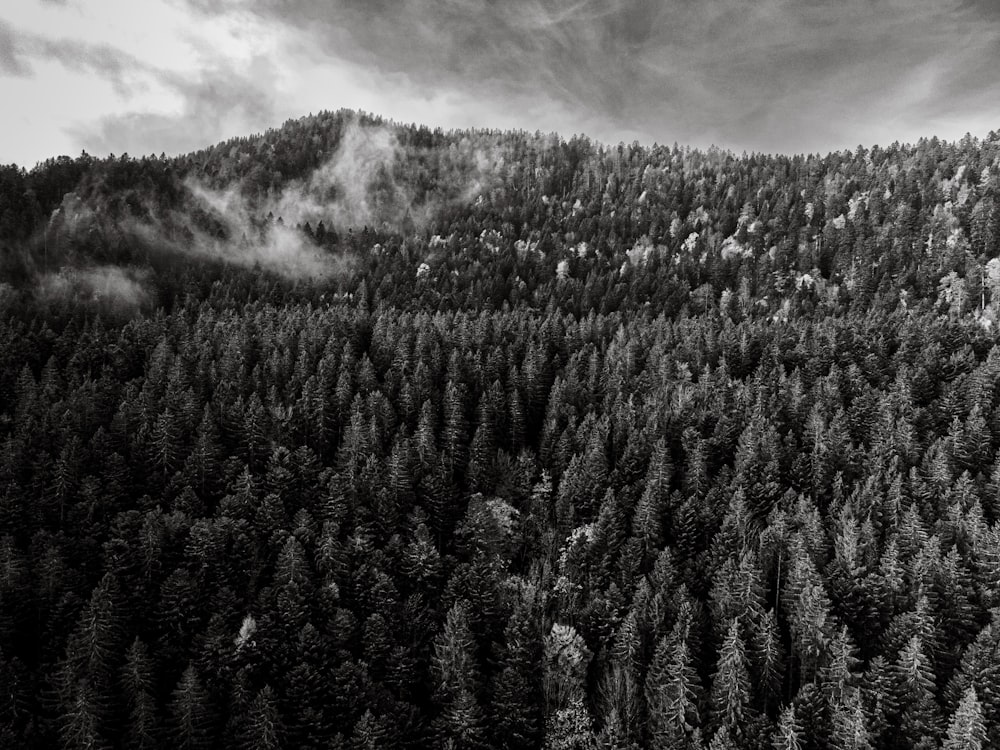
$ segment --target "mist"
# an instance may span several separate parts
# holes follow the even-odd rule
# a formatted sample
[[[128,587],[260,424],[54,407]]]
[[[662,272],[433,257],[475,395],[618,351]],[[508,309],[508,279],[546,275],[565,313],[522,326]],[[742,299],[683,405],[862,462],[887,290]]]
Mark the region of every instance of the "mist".
[[[394,132],[385,126],[365,127],[353,120],[348,123],[335,154],[302,181],[296,181],[285,188],[277,199],[269,203],[268,210],[292,223],[309,222],[314,225],[322,221],[341,230],[353,227],[398,227],[407,214],[416,211],[414,196],[405,184],[396,179],[394,171],[406,157]]]
[[[446,209],[468,203],[498,186],[505,155],[488,141],[463,138],[446,150],[403,143],[393,126],[362,123],[354,116],[345,123],[335,152],[303,178],[288,181],[278,192],[254,199],[239,179],[219,188],[192,174],[182,181],[180,199],[167,206],[153,194],[133,194],[126,209],[94,189],[67,193],[26,255],[26,280],[36,299],[49,302],[59,299],[106,303],[123,310],[136,310],[154,298],[158,270],[187,259],[261,270],[294,282],[321,282],[349,275],[360,260],[356,254],[367,250],[348,243],[322,247],[303,226],[324,224],[342,235],[363,228],[412,236],[441,229],[436,224]]]
[[[287,183],[278,194],[251,203],[237,182],[219,190],[190,177],[184,185],[195,207],[208,213],[222,224],[226,238],[221,240],[196,227],[189,217],[175,213],[171,221],[187,226],[196,240],[181,251],[245,266],[258,266],[293,279],[326,278],[349,269],[354,259],[344,251],[335,255],[320,247],[295,226],[323,224],[340,232],[364,228],[403,234],[426,232],[447,207],[470,202],[499,183],[498,170],[504,157],[495,150],[475,146],[466,139],[451,152],[447,161],[429,164],[436,150],[403,145],[392,126],[362,124],[354,117],[347,122],[335,153],[306,177]],[[419,188],[417,176],[433,167],[438,172],[432,189]],[[141,229],[152,240],[159,230],[153,225]],[[280,219],[262,224],[260,218],[266,214]]]
[[[474,146],[467,138],[458,144],[441,161],[439,150],[417,147],[401,143],[394,128],[384,125],[363,125],[355,118],[348,121],[336,152],[305,179],[294,181],[285,187],[277,198],[268,201],[265,209],[291,224],[308,222],[314,226],[321,221],[341,231],[366,227],[400,233],[426,232],[446,207],[470,202],[499,183],[498,169],[504,162],[499,149]],[[418,185],[418,177],[422,172],[435,177],[431,190]]]
[[[41,301],[48,302],[68,300],[83,303],[95,303],[129,312],[137,310],[150,300],[150,295],[146,286],[149,274],[146,270],[116,266],[101,265],[83,268],[63,268],[56,272],[46,272],[39,277],[36,284],[36,295]]]
[[[258,229],[247,201],[235,186],[220,191],[211,189],[199,181],[189,180],[185,185],[195,206],[209,211],[210,215],[221,223],[224,229],[223,237],[214,236],[197,226],[188,213],[172,212],[171,223],[175,226],[179,225],[187,229],[192,242],[171,242],[171,247],[179,252],[244,267],[258,267],[293,280],[324,279],[345,269],[345,261],[341,258],[335,258],[311,241],[308,236],[283,222],[266,223]],[[151,242],[163,241],[165,234],[160,226],[138,223],[135,229]]]

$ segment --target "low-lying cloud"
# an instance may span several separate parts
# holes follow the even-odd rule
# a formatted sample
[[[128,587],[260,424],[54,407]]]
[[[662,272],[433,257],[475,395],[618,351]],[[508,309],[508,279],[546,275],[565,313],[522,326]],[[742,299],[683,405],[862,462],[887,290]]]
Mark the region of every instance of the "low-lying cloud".
[[[347,118],[336,150],[326,161],[301,179],[291,180],[275,193],[259,196],[236,181],[218,188],[193,175],[184,180],[181,200],[167,209],[151,195],[135,198],[141,209],[125,216],[115,214],[102,198],[68,193],[52,215],[41,238],[42,257],[40,265],[42,297],[105,298],[138,307],[145,298],[140,289],[152,280],[126,267],[114,276],[114,262],[127,266],[148,252],[205,260],[265,271],[295,281],[324,281],[351,271],[357,248],[320,246],[305,226],[324,225],[341,233],[364,227],[395,233],[424,232],[447,208],[469,201],[498,184],[498,169],[504,158],[497,148],[465,139],[447,151],[403,144],[396,128]],[[433,174],[432,188],[417,183],[429,174]]]
[[[340,230],[364,227],[397,232],[424,231],[446,206],[470,201],[496,184],[498,167],[504,157],[495,149],[476,146],[467,141],[457,144],[443,160],[434,150],[401,144],[395,128],[383,125],[365,125],[351,118],[342,133],[337,151],[305,179],[288,184],[277,198],[269,201],[266,209],[290,223],[309,223],[314,227],[321,221]],[[420,170],[437,169],[435,187],[431,190],[420,190],[416,178]]]
[[[323,279],[344,270],[344,261],[319,247],[304,233],[282,222],[261,222],[255,219],[247,202],[236,187],[214,190],[194,180],[186,183],[194,207],[206,209],[223,227],[223,236],[214,236],[194,222],[189,214],[173,210],[170,219],[171,228],[181,226],[187,230],[189,240],[168,242],[164,239],[167,234],[160,223],[140,222],[133,225],[136,232],[153,245],[160,244],[180,253],[245,267],[256,267],[294,280]]]
[[[367,226],[396,225],[415,200],[395,177],[393,172],[404,155],[395,134],[390,128],[377,126],[365,127],[352,120],[341,136],[341,140],[336,153],[305,179],[287,186],[269,206],[273,214],[293,223],[309,222],[315,226],[320,220],[339,228]]]
[[[66,267],[54,272],[43,273],[38,279],[36,285],[36,293],[43,302],[68,301],[83,303],[92,303],[126,312],[134,311],[147,303],[150,297],[147,287],[149,274],[147,270],[117,266],[98,265],[78,268]]]

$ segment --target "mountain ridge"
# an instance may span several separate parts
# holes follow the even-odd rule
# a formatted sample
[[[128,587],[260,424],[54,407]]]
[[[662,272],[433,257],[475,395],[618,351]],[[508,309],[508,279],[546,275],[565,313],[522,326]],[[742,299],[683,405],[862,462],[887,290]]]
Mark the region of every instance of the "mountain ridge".
[[[373,247],[424,255],[413,267],[436,256],[431,239],[457,237],[464,250],[487,246],[508,256],[524,255],[523,247],[539,247],[557,279],[559,264],[587,266],[587,254],[612,268],[637,267],[637,258],[657,254],[678,266],[674,278],[694,290],[704,274],[713,278],[713,296],[740,288],[735,259],[760,266],[752,277],[780,276],[769,299],[785,300],[784,288],[819,282],[830,287],[879,286],[899,271],[910,304],[937,299],[950,272],[960,281],[980,275],[979,290],[986,294],[986,270],[1000,227],[996,198],[1000,136],[947,143],[930,138],[915,145],[791,157],[655,146],[603,146],[578,135],[567,141],[553,134],[475,130],[444,131],[389,123],[375,116],[343,110],[293,120],[262,134],[228,140],[201,151],[172,158],[59,158],[29,172],[11,167],[0,169],[0,271],[9,284],[22,289],[47,284],[46,275],[91,266],[125,266],[127,274],[156,280],[175,261],[255,267],[299,282],[337,278]]]

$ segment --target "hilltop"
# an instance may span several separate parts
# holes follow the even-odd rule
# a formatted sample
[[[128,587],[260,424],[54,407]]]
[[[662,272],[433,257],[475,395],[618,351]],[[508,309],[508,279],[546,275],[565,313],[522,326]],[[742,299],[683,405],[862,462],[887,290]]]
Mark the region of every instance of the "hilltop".
[[[955,314],[971,313],[990,326],[997,316],[991,301],[1000,270],[990,264],[1000,230],[998,161],[1000,137],[951,143],[934,140],[818,156],[746,155],[663,146],[603,145],[578,137],[481,130],[445,132],[389,123],[368,115],[342,111],[296,119],[277,129],[175,158],[58,158],[27,171],[9,166],[0,171],[0,234],[5,278],[38,286],[51,274],[119,273],[157,289],[177,273],[169,259],[256,268],[276,276],[354,292],[362,279],[377,290],[388,273],[395,279],[419,277],[442,297],[413,299],[405,304],[463,308],[527,298],[544,307],[550,300],[574,314],[650,303],[670,314],[685,304],[717,304],[726,296],[773,314],[793,315],[803,306],[894,308],[898,305],[946,305]],[[456,287],[452,272],[473,263],[485,264],[489,287],[470,294]],[[385,302],[403,305],[396,288]]]

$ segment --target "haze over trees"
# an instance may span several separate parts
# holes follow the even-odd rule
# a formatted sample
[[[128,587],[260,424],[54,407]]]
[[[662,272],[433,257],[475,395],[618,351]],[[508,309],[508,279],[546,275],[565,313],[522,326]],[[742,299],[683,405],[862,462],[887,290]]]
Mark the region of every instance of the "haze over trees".
[[[1000,744],[1000,349],[1000,136],[793,157],[595,143],[540,134],[435,131],[337,111],[177,158],[63,158],[0,173],[0,747],[167,748],[981,748]]]

